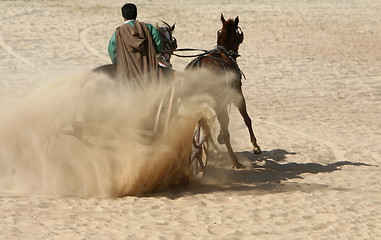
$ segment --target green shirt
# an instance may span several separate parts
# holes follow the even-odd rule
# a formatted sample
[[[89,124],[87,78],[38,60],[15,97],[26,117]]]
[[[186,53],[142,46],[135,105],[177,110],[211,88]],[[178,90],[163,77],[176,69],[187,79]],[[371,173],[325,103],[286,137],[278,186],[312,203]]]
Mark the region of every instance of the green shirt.
[[[151,25],[152,24],[145,23],[148,28],[148,29],[151,34],[156,52],[160,52],[162,49],[163,43],[161,38],[156,28]],[[112,62],[113,64],[117,64],[116,47],[116,32],[114,32],[109,42],[108,49],[109,54]],[[134,22],[135,21],[129,21],[125,24],[130,24],[128,25],[133,26]]]

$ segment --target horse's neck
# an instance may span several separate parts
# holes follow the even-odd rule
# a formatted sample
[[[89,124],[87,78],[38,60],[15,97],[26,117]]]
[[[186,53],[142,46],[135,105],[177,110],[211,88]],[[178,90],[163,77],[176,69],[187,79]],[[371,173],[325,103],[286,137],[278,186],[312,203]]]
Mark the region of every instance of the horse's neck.
[[[221,45],[217,45],[216,48],[216,49],[224,52],[228,52],[229,51],[225,46]]]
[[[243,73],[239,67],[236,59],[237,59],[238,56],[240,56],[237,51],[229,50],[224,46],[218,45],[217,46],[214,51],[218,52],[220,56],[222,55],[226,56],[224,57],[225,59],[224,64],[228,64],[224,66],[234,71],[237,75],[237,79],[240,80],[242,79]],[[227,59],[227,63],[226,61]]]
[[[222,45],[217,45],[216,48],[217,51],[224,53],[227,57],[235,62],[236,62],[237,57],[239,56],[238,51],[230,49],[229,49],[226,47]]]

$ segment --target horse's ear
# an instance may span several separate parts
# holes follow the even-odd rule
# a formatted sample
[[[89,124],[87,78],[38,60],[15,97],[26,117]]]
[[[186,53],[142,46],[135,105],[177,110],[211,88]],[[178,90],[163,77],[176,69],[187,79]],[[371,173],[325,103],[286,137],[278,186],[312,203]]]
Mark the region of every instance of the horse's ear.
[[[221,14],[221,20],[223,24],[226,22],[226,21],[222,13]]]
[[[174,31],[175,27],[175,23],[171,26],[170,30],[171,28],[171,32]]]
[[[237,16],[235,19],[235,23],[237,27],[239,22],[239,17]]]

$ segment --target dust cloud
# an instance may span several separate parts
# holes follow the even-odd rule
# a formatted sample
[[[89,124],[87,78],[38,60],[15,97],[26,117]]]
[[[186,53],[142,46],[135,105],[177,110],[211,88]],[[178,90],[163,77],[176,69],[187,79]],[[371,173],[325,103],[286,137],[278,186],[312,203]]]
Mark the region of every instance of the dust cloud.
[[[186,73],[181,78],[165,83],[147,86],[144,90],[134,91],[119,86],[117,82],[99,74],[87,72],[49,81],[15,107],[10,109],[0,117],[0,192],[12,195],[34,195],[92,197],[117,197],[129,195],[141,195],[147,193],[162,191],[169,186],[180,183],[190,177],[189,157],[191,152],[194,129],[200,118],[205,118],[213,124],[214,117],[210,107],[215,104],[212,95],[216,92],[227,94],[220,78],[208,72]],[[159,106],[163,98],[163,109],[158,112]],[[172,92],[174,101],[170,102]],[[156,117],[159,124],[155,127]]]

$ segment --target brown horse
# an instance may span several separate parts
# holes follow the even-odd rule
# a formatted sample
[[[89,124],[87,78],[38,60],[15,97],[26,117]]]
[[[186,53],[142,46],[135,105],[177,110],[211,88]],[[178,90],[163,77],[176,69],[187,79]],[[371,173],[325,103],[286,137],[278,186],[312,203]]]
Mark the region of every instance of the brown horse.
[[[232,73],[234,77],[233,81],[226,86],[234,89],[239,97],[237,98],[227,98],[225,95],[222,99],[216,95],[217,105],[215,108],[216,115],[220,125],[220,132],[217,139],[220,144],[225,144],[235,168],[245,168],[238,160],[233,151],[230,141],[230,135],[228,129],[229,121],[228,106],[231,102],[237,107],[249,131],[251,141],[253,145],[253,152],[260,155],[261,150],[257,143],[252,126],[252,122],[246,110],[246,102],[242,90],[242,84],[241,80],[243,74],[238,65],[236,60],[239,56],[238,51],[239,46],[243,41],[243,33],[240,27],[238,26],[239,20],[238,15],[235,20],[231,19],[226,20],[221,13],[222,29],[217,32],[217,47],[203,55],[199,56],[187,65],[186,69],[205,68],[214,71],[218,74],[221,74],[221,78],[225,81],[228,73]]]
[[[162,21],[166,26],[155,26],[160,35],[163,42],[163,47],[162,52],[158,53],[157,56],[158,61],[162,67],[161,66],[161,70],[165,73],[171,74],[172,68],[170,61],[171,56],[173,52],[177,47],[177,43],[176,38],[173,37],[173,32],[175,28],[175,23],[171,27],[167,22]],[[92,71],[105,74],[111,78],[115,80],[117,69],[117,64],[105,64],[107,65],[102,65],[92,70]]]

